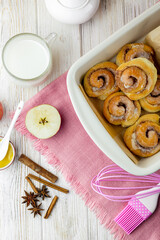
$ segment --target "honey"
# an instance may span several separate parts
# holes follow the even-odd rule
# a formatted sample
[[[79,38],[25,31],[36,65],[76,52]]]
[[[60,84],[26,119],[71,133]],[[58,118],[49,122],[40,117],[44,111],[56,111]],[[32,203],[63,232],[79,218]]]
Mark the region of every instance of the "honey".
[[[13,159],[14,157],[14,150],[10,142],[9,145],[7,153],[5,157],[1,162],[0,160],[0,169],[5,167],[8,166]],[[1,138],[0,140],[1,142]]]

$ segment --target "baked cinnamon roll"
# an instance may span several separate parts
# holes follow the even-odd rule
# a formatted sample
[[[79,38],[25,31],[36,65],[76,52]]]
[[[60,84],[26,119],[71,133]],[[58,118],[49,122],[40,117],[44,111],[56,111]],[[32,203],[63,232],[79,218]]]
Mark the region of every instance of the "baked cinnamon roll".
[[[124,138],[125,143],[130,150],[130,151],[139,156],[144,157],[148,157],[153,155],[159,151],[160,151],[160,125],[159,121],[160,119],[159,115],[155,114],[148,114],[139,118],[139,119],[134,125],[130,127],[125,131]]]
[[[157,71],[154,65],[148,60],[144,58],[138,58],[122,64],[117,68],[116,73],[116,80],[117,84],[122,91],[123,92],[132,100],[138,100],[145,97],[150,93],[152,92],[156,83],[157,79]]]
[[[117,65],[111,62],[104,62],[99,64],[98,64],[91,68],[86,74],[84,78],[84,88],[86,92],[89,97],[96,97],[102,100],[106,99],[106,97],[110,94],[114,92],[117,92],[119,89],[115,81],[115,74],[117,67]]]
[[[156,112],[160,111],[160,75],[158,75],[157,81],[155,86],[153,90],[147,97],[140,99],[140,103],[143,109],[149,112]]]
[[[141,58],[145,58],[154,63],[154,50],[149,46],[145,44],[141,43],[133,43],[131,44],[127,44],[124,46],[122,48],[118,54],[116,58],[116,63],[118,66],[133,59],[141,57]]]
[[[103,113],[105,117],[111,124],[118,125],[122,125],[122,127],[126,127],[132,125],[136,122],[139,117],[141,113],[141,109],[140,105],[138,101],[133,101],[128,98],[125,94],[121,92],[117,92],[112,94],[107,97],[104,103],[103,109]]]

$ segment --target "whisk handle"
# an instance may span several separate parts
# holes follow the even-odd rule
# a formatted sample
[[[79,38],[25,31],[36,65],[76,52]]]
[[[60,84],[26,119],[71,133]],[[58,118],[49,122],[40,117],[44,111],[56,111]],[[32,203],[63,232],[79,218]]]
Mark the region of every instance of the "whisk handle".
[[[156,187],[142,191],[136,194],[143,193],[149,193],[149,196],[145,197],[141,199],[139,199],[139,200],[149,211],[153,213],[155,210],[156,209],[159,195],[160,194],[160,187],[158,187],[158,185],[160,186],[160,182]],[[159,191],[159,192],[157,192],[153,194],[153,191]]]

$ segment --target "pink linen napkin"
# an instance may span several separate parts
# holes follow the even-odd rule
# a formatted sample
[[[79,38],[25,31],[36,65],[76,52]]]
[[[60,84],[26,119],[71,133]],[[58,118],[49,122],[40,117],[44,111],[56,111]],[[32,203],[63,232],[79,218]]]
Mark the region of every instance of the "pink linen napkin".
[[[118,203],[110,201],[95,193],[91,187],[91,180],[102,168],[113,163],[94,143],[86,133],[75,113],[67,91],[66,82],[66,77],[67,73],[65,73],[43,89],[25,104],[24,108],[16,124],[16,129],[21,133],[33,141],[34,148],[42,154],[52,166],[58,166],[58,167],[64,175],[66,179],[70,184],[74,191],[82,197],[88,207],[95,212],[101,223],[113,233],[115,234],[116,239],[120,239],[137,240],[141,239],[146,240],[156,240],[160,239],[160,232],[159,228],[160,216],[160,206],[156,211],[147,221],[143,223],[128,237],[124,232],[113,220],[126,205],[126,203]],[[40,140],[32,136],[27,130],[25,126],[25,116],[29,109],[40,104],[50,104],[57,108],[60,113],[62,120],[60,131],[52,138],[45,140]],[[124,181],[122,185],[126,184]]]

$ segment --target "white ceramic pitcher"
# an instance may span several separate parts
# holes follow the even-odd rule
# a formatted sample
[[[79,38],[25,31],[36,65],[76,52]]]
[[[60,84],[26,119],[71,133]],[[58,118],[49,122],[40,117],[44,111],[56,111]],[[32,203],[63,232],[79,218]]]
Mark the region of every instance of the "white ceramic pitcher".
[[[96,12],[99,6],[100,0],[45,0],[46,5],[47,9],[52,16],[57,20],[64,23],[69,24],[81,24],[89,20]]]

